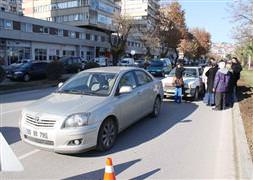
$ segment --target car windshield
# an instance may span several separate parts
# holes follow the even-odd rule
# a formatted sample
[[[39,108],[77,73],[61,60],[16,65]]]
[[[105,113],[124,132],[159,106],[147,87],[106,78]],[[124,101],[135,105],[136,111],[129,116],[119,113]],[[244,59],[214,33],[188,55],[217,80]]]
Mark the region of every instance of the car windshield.
[[[150,65],[152,67],[163,67],[163,62],[159,61],[152,61]]]
[[[185,69],[183,75],[183,77],[192,77],[196,78],[197,77],[197,73],[196,69],[186,68]],[[175,75],[175,67],[169,74],[168,76],[170,77],[174,77]]]
[[[78,94],[87,95],[104,96],[108,96],[113,88],[115,81],[117,77],[117,74],[113,73],[95,72],[86,72],[77,75],[68,81],[61,87],[56,91],[59,93]]]

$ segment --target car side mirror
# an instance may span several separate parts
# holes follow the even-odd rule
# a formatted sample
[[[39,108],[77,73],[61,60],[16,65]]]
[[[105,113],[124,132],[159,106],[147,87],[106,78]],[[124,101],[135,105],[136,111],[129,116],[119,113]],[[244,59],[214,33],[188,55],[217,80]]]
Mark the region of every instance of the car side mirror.
[[[128,94],[132,92],[133,90],[134,89],[130,86],[122,86],[119,91],[119,94]]]
[[[58,88],[62,87],[63,83],[64,82],[60,82],[58,85]]]

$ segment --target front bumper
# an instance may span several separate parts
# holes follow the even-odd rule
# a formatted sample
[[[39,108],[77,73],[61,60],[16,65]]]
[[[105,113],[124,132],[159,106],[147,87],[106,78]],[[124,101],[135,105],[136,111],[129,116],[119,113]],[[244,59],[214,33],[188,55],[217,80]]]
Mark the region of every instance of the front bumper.
[[[97,124],[80,128],[63,129],[49,128],[38,128],[27,124],[23,124],[20,128],[20,135],[22,140],[27,143],[39,148],[60,153],[70,154],[83,152],[88,150],[96,146],[97,142],[97,138],[99,127]],[[69,144],[74,140],[80,140],[81,143],[79,145]],[[45,133],[47,137],[45,139]]]
[[[167,96],[174,96],[176,91],[176,88],[174,87],[164,87],[164,95]],[[184,95],[184,96],[189,97],[193,97],[195,93],[195,89],[186,88],[185,87],[183,91]]]

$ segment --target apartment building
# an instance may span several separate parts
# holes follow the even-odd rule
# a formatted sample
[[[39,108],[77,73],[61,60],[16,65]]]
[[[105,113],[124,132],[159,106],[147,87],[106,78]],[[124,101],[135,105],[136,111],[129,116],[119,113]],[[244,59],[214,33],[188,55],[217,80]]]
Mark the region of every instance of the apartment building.
[[[22,14],[22,0],[0,0],[0,11],[8,12],[18,14]]]
[[[49,61],[64,56],[81,56],[88,60],[98,56],[108,56],[110,51],[110,45],[108,41],[109,36],[105,33],[100,31],[66,25],[23,16],[16,15],[12,13],[0,12],[0,61],[4,61],[7,65],[23,59],[30,59],[38,61]]]
[[[81,27],[86,27],[97,28],[103,30],[113,30],[112,23],[113,25],[113,18],[115,14],[120,13],[120,7],[112,0],[42,0],[24,0],[24,15],[45,20],[60,23]]]

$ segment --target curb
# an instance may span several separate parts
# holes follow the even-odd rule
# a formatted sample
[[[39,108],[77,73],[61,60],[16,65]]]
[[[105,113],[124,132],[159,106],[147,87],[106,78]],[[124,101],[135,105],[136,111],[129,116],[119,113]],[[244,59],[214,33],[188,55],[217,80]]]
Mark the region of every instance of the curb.
[[[253,165],[251,157],[250,152],[248,145],[244,127],[242,118],[241,117],[240,109],[239,107],[239,103],[235,103],[233,108],[232,113],[234,129],[234,133],[235,139],[234,138],[235,144],[235,157],[237,173],[237,178],[240,179],[253,179]]]
[[[44,89],[52,87],[57,87],[57,85],[52,85],[52,84],[50,85],[37,86],[31,87],[23,88],[8,90],[2,91],[1,90],[0,95],[13,93],[20,92],[29,91],[41,89]]]

